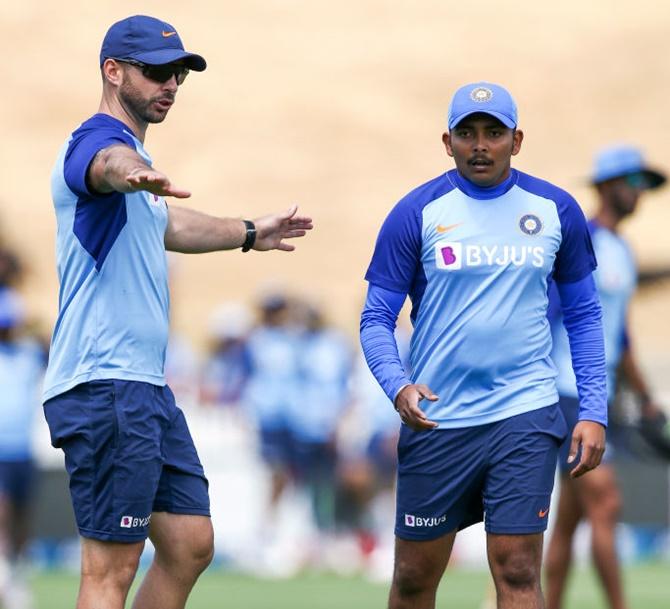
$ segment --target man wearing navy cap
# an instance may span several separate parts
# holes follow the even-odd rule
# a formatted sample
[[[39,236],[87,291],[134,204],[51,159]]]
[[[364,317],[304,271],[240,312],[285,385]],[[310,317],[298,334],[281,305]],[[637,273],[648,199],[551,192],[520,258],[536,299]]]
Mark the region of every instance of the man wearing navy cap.
[[[592,275],[596,263],[584,215],[575,200],[560,188],[511,168],[511,157],[519,153],[523,141],[514,100],[502,86],[482,81],[459,88],[452,99],[443,142],[456,167],[411,191],[392,210],[381,228],[366,278],[370,285],[361,320],[361,342],[370,368],[398,412],[402,423],[398,449],[398,470],[395,567],[389,602],[389,609],[431,609],[458,530],[484,519],[489,557],[499,608],[542,608],[540,577],[543,532],[546,528],[559,444],[567,436],[567,426],[558,405],[554,367],[550,359],[551,336],[546,317],[548,277],[553,275],[559,287],[573,351],[572,359],[582,400],[571,442],[572,475],[577,477],[598,466],[604,448],[606,419],[605,363],[600,308]],[[398,315],[408,294],[412,303],[412,332],[409,377],[401,364],[393,332]],[[581,445],[581,458],[574,459]]]
[[[628,244],[618,232],[621,222],[634,213],[644,192],[658,188],[666,182],[665,174],[649,167],[638,149],[627,145],[616,145],[604,149],[596,155],[591,181],[598,195],[598,209],[588,225],[600,266],[594,274],[602,306],[608,382],[608,399],[612,401],[615,391],[617,370],[620,369],[641,399],[641,414],[644,421],[651,422],[664,415],[653,399],[634,355],[627,327],[628,309],[637,284],[637,272],[635,260]],[[571,560],[571,545],[576,527],[584,517],[591,525],[593,559],[611,609],[625,609],[627,605],[624,598],[616,548],[616,526],[621,502],[615,472],[610,461],[611,446],[605,454],[603,465],[590,475],[577,479],[571,479],[566,461],[569,448],[565,443],[560,452],[561,489],[556,522],[548,547],[547,560],[547,605],[549,609],[560,609]],[[554,344],[552,358],[558,370],[557,384],[560,406],[571,429],[576,422],[580,406],[580,396],[570,364],[570,348],[558,304],[558,294],[551,288],[549,312]]]
[[[44,409],[54,447],[63,448],[77,524],[82,538],[82,562],[78,609],[122,609],[147,536],[156,548],[155,557],[134,602],[135,609],[182,609],[193,585],[211,559],[213,550],[207,482],[181,410],[177,407],[164,375],[169,309],[166,250],[189,253],[234,249],[293,251],[286,239],[303,236],[311,226],[310,218],[296,216],[296,208],[250,220],[214,217],[167,203],[165,197],[188,198],[191,193],[172,184],[168,176],[155,169],[143,145],[148,124],[163,122],[190,70],[203,71],[207,62],[199,55],[186,51],[174,26],[152,17],[137,15],[112,24],[103,41],[100,58],[103,87],[99,111],[68,136],[52,173],[52,194],[58,223],[57,260],[60,283],[59,308],[44,386]]]

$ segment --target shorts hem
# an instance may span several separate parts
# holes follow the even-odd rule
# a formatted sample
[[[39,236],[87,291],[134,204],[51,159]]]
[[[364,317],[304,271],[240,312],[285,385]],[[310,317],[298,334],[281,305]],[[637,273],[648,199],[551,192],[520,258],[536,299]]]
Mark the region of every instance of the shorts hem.
[[[200,515],[202,516],[211,517],[211,512],[209,508],[187,507],[176,506],[160,505],[153,506],[152,512],[163,512],[182,515]]]
[[[528,525],[491,527],[485,525],[485,531],[488,533],[506,535],[529,535],[543,532],[547,530],[547,524],[546,522],[542,524],[532,526]]]
[[[83,538],[92,539],[103,541],[122,543],[135,543],[145,541],[148,537],[148,531],[145,533],[125,534],[121,533],[112,533],[96,530],[78,528],[79,533]]]
[[[443,530],[427,532],[424,534],[407,534],[407,532],[395,530],[394,533],[397,538],[407,541],[431,541],[457,531],[459,527],[455,527],[442,531]]]

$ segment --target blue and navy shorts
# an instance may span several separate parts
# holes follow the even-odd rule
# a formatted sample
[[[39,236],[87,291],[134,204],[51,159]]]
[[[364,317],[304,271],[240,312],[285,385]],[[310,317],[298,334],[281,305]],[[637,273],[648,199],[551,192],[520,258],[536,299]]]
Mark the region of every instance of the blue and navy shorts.
[[[573,431],[578,421],[579,413],[579,402],[578,398],[559,395],[559,405],[568,426],[568,434],[566,438],[559,448],[558,466],[561,473],[566,474],[576,467],[581,456],[581,450],[578,451],[576,458],[572,463],[567,463]],[[613,457],[613,449],[611,443],[606,443],[606,448],[602,458],[602,463],[608,463],[612,461]]]
[[[23,507],[28,505],[33,495],[35,476],[35,467],[32,459],[24,459],[15,461],[0,461],[0,498],[4,498],[17,507]]]
[[[105,541],[136,542],[147,538],[152,511],[209,516],[208,483],[182,412],[176,405],[172,392],[168,387],[133,381],[101,380],[81,384],[47,401],[44,405],[44,412],[50,429],[52,445],[64,451],[66,468],[70,477],[70,490],[77,524],[81,536]]]
[[[403,425],[398,446],[399,460],[395,535],[402,539],[417,541],[435,539],[447,533],[484,520],[486,531],[495,534],[530,534],[546,530],[559,446],[567,434],[567,425],[557,404],[484,425],[453,429],[439,429],[417,432]]]

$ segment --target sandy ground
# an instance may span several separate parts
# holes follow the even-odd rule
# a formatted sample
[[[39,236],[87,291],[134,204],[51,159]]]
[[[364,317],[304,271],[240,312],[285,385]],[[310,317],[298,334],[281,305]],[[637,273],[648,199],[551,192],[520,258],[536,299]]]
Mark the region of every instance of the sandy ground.
[[[654,1],[566,0],[558,6],[524,0],[502,3],[490,0],[468,3],[445,0],[339,0],[246,0],[242,2],[103,2],[26,0],[0,3],[0,37],[6,50],[0,104],[4,139],[0,154],[5,188],[0,196],[0,234],[27,259],[30,272],[25,287],[32,311],[50,323],[56,314],[57,292],[53,247],[55,227],[49,192],[49,172],[64,137],[97,108],[100,86],[97,59],[102,35],[113,21],[136,12],[154,14],[176,25],[188,49],[202,53],[210,64],[206,72],[189,76],[166,123],[150,129],[146,143],[158,167],[195,194],[186,204],[216,214],[252,217],[296,203],[315,219],[317,229],[293,254],[224,253],[180,258],[175,265],[174,326],[203,345],[210,310],[224,299],[251,301],[268,282],[313,298],[324,305],[331,319],[354,336],[365,287],[363,277],[380,223],[391,206],[408,190],[450,167],[440,143],[449,98],[456,86],[482,78],[503,83],[515,94],[526,139],[515,166],[568,188],[589,212],[594,202],[586,183],[593,150],[617,140],[642,145],[654,165],[670,167],[666,152],[670,131],[670,35],[670,5]],[[667,314],[670,288],[667,284],[636,299],[632,321],[641,354],[653,365],[655,382],[670,389]],[[670,265],[670,191],[649,195],[639,215],[625,227],[643,266]]]

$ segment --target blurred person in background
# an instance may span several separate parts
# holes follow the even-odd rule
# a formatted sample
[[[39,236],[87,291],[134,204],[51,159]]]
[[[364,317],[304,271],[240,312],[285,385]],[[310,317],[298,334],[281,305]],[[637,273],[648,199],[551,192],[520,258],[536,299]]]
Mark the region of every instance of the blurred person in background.
[[[0,605],[6,609],[27,609],[32,606],[31,595],[26,578],[25,552],[29,538],[36,473],[32,447],[32,434],[34,417],[39,408],[39,391],[46,362],[46,355],[38,341],[26,338],[20,333],[24,319],[24,307],[18,294],[12,288],[0,287]]]
[[[603,452],[607,419],[605,358],[599,305],[592,272],[597,266],[584,216],[575,199],[560,188],[510,167],[512,157],[520,152],[524,134],[518,127],[517,104],[502,86],[482,81],[458,88],[448,110],[448,131],[441,136],[448,155],[454,159],[455,167],[411,191],[391,210],[380,231],[366,276],[369,286],[361,321],[361,341],[368,365],[402,420],[398,451],[395,564],[388,609],[433,609],[437,590],[459,530],[484,519],[489,563],[499,609],[539,609],[544,606],[540,581],[543,535],[546,528],[559,446],[568,433],[558,403],[554,367],[550,359],[551,337],[546,315],[548,281],[552,273],[557,282],[573,349],[573,363],[580,389],[580,419],[571,437],[572,476],[580,476],[598,466]],[[397,318],[408,295],[412,302],[411,373],[402,366],[394,334]],[[573,461],[581,445],[581,457]]]
[[[336,447],[337,431],[344,413],[350,402],[349,382],[352,366],[352,351],[350,343],[342,333],[326,323],[322,309],[308,302],[296,302],[296,309],[298,330],[297,355],[298,376],[297,399],[291,401],[288,413],[288,422],[292,451],[292,467],[298,487],[306,492],[309,497],[314,523],[319,536],[314,545],[314,552],[310,559],[318,566],[323,560],[328,561],[328,547],[335,533]]]
[[[200,401],[202,405],[233,409],[238,407],[251,371],[251,364],[247,346],[248,335],[252,327],[253,317],[247,306],[237,302],[228,302],[219,306],[212,314],[209,321],[209,353],[203,366],[200,384]]]
[[[591,180],[597,195],[597,210],[588,223],[598,263],[594,276],[602,307],[609,401],[614,398],[618,369],[640,398],[642,419],[653,420],[663,416],[640,369],[628,328],[629,307],[637,284],[637,266],[630,247],[619,231],[623,221],[635,213],[642,195],[663,185],[666,181],[665,175],[647,165],[639,149],[627,145],[617,145],[602,150],[596,155]],[[570,447],[567,440],[561,447],[559,460],[560,480],[560,496],[555,524],[548,546],[546,561],[546,592],[548,609],[561,609],[572,557],[572,541],[579,521],[588,520],[592,533],[591,548],[593,560],[611,609],[624,609],[628,606],[625,600],[616,546],[616,529],[621,503],[620,495],[611,459],[612,445],[608,442],[603,464],[597,469],[578,479],[570,478],[567,460]],[[579,400],[575,378],[570,362],[570,350],[556,291],[552,285],[548,315],[552,326],[553,342],[552,358],[558,370],[557,384],[561,408],[570,428],[577,423]]]
[[[44,410],[54,447],[63,449],[73,505],[81,540],[81,575],[77,609],[120,609],[124,606],[148,536],[157,551],[133,601],[135,609],[182,609],[196,580],[212,559],[213,543],[208,483],[183,414],[165,380],[165,356],[169,326],[169,295],[166,252],[201,253],[223,250],[294,250],[285,240],[303,236],[312,226],[310,218],[296,216],[297,208],[251,220],[212,216],[166,202],[166,197],[187,198],[191,193],[173,184],[168,176],[154,168],[143,143],[149,126],[165,120],[190,70],[201,72],[207,67],[203,56],[186,51],[174,26],[150,16],[137,15],[120,20],[107,29],[99,56],[102,93],[98,111],[68,135],[55,164],[51,184],[57,222],[56,251],[60,285],[59,308],[44,385]]]
[[[345,417],[338,442],[339,454],[339,511],[344,524],[357,531],[364,569],[372,580],[389,580],[392,574],[393,546],[393,518],[397,461],[397,446],[400,429],[400,423],[396,411],[390,407],[388,398],[368,367],[361,351],[356,359],[351,380],[352,407]],[[401,362],[406,370],[409,363],[409,332],[400,325],[396,328],[395,337]]]
[[[299,365],[299,334],[294,322],[292,303],[284,293],[272,293],[261,298],[258,304],[258,323],[250,332],[247,343],[250,371],[242,398],[243,408],[256,430],[260,455],[270,474],[270,487],[266,511],[261,520],[266,530],[260,532],[260,538],[268,541],[264,545],[270,548],[276,535],[278,507],[286,489],[293,480],[292,460],[292,441],[289,424],[289,415],[300,398]]]

